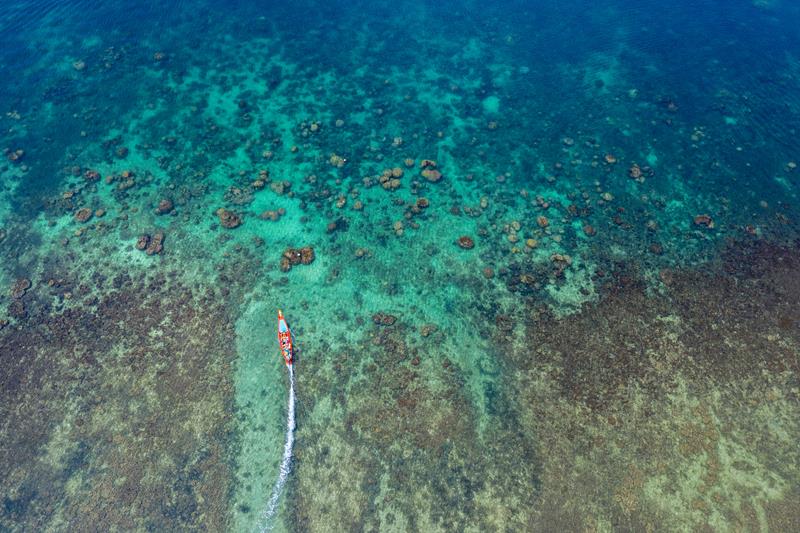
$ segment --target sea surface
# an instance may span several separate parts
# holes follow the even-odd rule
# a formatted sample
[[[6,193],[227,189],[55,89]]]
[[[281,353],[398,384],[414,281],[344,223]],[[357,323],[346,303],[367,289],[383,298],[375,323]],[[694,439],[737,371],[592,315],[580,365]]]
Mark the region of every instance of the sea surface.
[[[0,481],[0,531],[425,532],[800,531],[800,3],[787,0],[297,1],[283,2],[37,0],[4,2],[0,14]],[[281,357],[276,336],[278,308],[294,332],[295,360],[291,375]]]

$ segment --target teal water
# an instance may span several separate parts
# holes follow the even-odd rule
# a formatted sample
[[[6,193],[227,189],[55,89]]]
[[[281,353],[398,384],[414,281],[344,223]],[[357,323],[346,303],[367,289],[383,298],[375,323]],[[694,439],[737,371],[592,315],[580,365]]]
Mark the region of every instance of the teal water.
[[[0,336],[0,531],[255,531],[262,528],[284,454],[289,381],[277,346],[275,312],[283,308],[296,336],[296,433],[288,477],[269,525],[280,531],[791,531],[799,529],[798,419],[800,148],[800,9],[788,1],[636,3],[623,0],[540,2],[258,2],[70,2],[9,2],[0,15],[0,148]]]

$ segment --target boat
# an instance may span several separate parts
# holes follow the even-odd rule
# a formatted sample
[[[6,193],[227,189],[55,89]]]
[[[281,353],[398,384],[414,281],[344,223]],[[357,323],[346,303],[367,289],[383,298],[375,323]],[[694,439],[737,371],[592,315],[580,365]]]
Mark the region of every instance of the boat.
[[[281,310],[279,308],[278,313],[278,338],[281,351],[287,367],[291,366],[293,362],[293,352],[292,335],[290,330]]]

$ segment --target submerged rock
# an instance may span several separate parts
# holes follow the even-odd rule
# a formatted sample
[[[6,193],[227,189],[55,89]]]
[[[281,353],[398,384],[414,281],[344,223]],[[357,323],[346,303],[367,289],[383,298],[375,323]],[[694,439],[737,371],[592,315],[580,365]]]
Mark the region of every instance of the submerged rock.
[[[309,247],[304,247],[300,249],[301,261],[302,265],[308,265],[312,263],[315,258],[315,254],[313,248]]]
[[[275,193],[279,195],[283,195],[289,191],[291,187],[291,183],[288,181],[274,181],[269,184],[270,189]]]
[[[139,236],[135,245],[136,249],[141,250],[143,250],[142,251],[146,249],[148,245],[150,240],[150,236],[146,234],[143,234]]]
[[[346,164],[347,160],[338,154],[332,153],[329,159],[329,163],[333,166],[337,168],[342,168]]]
[[[87,169],[84,173],[84,177],[86,181],[91,182],[98,181],[100,178],[100,174],[97,170],[91,169]]]
[[[4,152],[9,162],[17,162],[21,160],[25,154],[24,150],[20,149],[12,150],[7,148]]]
[[[223,208],[221,208],[216,211],[216,213],[222,226],[227,229],[232,229],[238,227],[242,222],[241,216],[234,212]]]
[[[437,169],[438,166],[436,161],[427,159],[423,159],[420,164],[421,171],[421,175],[427,180],[431,182],[436,182],[440,181],[442,177],[442,173]]]
[[[164,198],[160,200],[156,209],[156,214],[161,215],[168,214],[174,209],[174,205],[172,201],[168,198]]]
[[[375,324],[385,326],[391,326],[397,321],[397,317],[388,313],[383,312],[380,312],[373,314],[372,319]]]
[[[463,249],[467,249],[468,250],[474,248],[475,244],[473,239],[470,237],[465,235],[458,238],[457,241],[457,245]]]
[[[79,222],[82,223],[86,222],[91,219],[93,215],[93,210],[87,207],[84,207],[75,212],[74,219]]]
[[[10,290],[10,294],[13,299],[21,299],[32,285],[31,281],[27,278],[20,278],[15,281]]]
[[[438,327],[434,324],[424,324],[420,329],[420,333],[422,337],[427,337],[434,333],[438,330]]]
[[[707,214],[701,214],[695,216],[693,220],[695,226],[703,226],[710,229],[714,228],[714,224],[713,220],[711,216]]]
[[[572,264],[572,260],[571,256],[558,253],[551,255],[551,260],[555,267],[553,272],[556,277],[561,277],[566,269]]]
[[[425,178],[430,182],[437,182],[441,180],[442,176],[441,172],[434,168],[426,168],[422,170],[421,175]]]
[[[278,221],[286,212],[285,208],[280,208],[276,210],[269,210],[262,212],[258,217],[263,220]]]
[[[145,250],[148,255],[153,255],[161,253],[163,249],[163,243],[165,236],[164,232],[159,231],[154,234],[150,240],[149,244]]]
[[[165,237],[164,231],[157,231],[152,237],[147,234],[143,234],[138,237],[135,246],[139,251],[145,251],[147,255],[155,255],[161,253],[163,250],[163,244]]]
[[[280,267],[283,272],[287,272],[291,270],[292,267],[300,264],[307,265],[311,264],[315,259],[315,253],[312,247],[308,246],[297,249],[295,248],[287,248],[283,253],[280,262]]]

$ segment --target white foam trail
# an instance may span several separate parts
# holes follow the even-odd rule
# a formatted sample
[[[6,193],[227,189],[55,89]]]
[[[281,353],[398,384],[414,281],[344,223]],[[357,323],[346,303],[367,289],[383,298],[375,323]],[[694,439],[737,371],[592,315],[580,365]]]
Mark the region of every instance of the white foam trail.
[[[286,440],[279,475],[273,487],[272,493],[267,506],[261,516],[259,531],[264,533],[272,529],[272,520],[277,510],[280,497],[289,474],[291,470],[292,451],[294,438],[295,420],[295,399],[294,384],[293,365],[289,365],[288,369],[290,381],[287,422]]]

